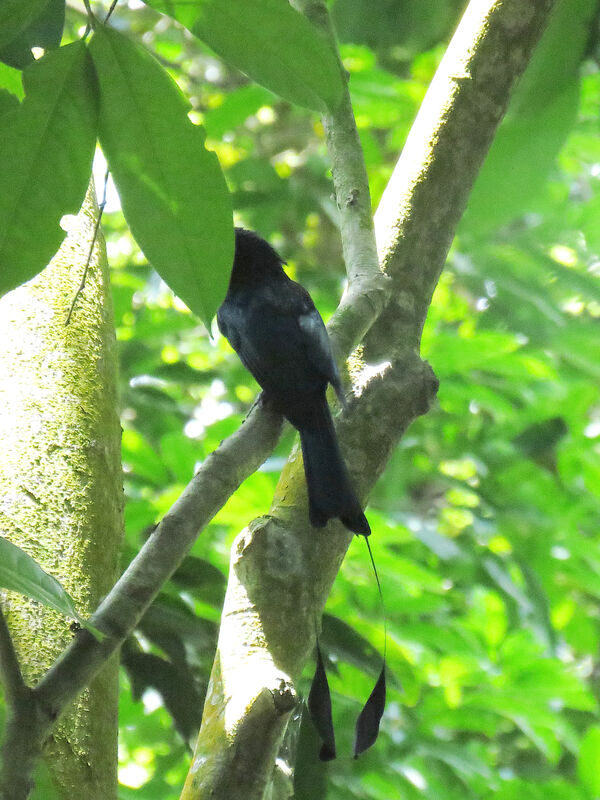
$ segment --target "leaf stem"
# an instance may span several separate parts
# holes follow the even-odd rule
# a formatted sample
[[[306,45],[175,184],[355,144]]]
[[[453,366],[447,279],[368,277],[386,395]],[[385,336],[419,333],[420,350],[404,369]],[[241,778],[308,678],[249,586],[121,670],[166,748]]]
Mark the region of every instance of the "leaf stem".
[[[65,326],[69,325],[71,320],[74,309],[78,299],[81,295],[85,287],[93,250],[96,242],[101,221],[107,198],[107,187],[109,175],[109,168],[107,167],[104,178],[103,196],[101,202],[98,207],[98,213],[95,221],[92,238],[81,282],[75,293],[65,321]]]
[[[104,20],[104,24],[107,24],[118,2],[118,0],[113,0]]]

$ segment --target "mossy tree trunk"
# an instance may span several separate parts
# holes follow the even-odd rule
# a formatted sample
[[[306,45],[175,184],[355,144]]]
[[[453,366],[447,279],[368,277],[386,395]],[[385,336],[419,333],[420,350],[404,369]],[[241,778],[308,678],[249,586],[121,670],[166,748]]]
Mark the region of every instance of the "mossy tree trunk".
[[[120,458],[120,430],[117,411],[116,351],[105,248],[101,235],[95,242],[83,290],[76,303],[70,322],[66,325],[69,309],[80,285],[94,234],[98,210],[92,188],[79,215],[69,219],[68,235],[55,258],[41,274],[0,300],[0,523],[0,533],[28,552],[71,593],[82,616],[88,616],[115,582],[122,531],[122,488]],[[118,663],[114,657],[59,721],[45,745],[44,756],[59,798],[116,799]],[[4,592],[1,602],[27,684],[35,685],[77,632],[70,630],[71,621],[23,596]],[[13,796],[16,786],[3,786],[4,796]]]

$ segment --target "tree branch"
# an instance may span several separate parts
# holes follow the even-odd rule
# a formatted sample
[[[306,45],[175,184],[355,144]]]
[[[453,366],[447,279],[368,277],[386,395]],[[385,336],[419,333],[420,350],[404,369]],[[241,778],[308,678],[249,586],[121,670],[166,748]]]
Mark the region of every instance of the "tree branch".
[[[389,303],[365,340],[365,357],[377,363],[408,347],[418,353],[421,334],[429,306],[458,223],[466,207],[471,188],[487,154],[497,128],[507,108],[512,87],[522,74],[546,25],[555,0],[533,0],[525,5],[519,0],[487,1],[470,3],[433,79],[375,215],[375,226],[382,267],[394,282]]]
[[[352,454],[348,463],[364,496],[372,486],[404,431],[417,416],[426,412],[437,388],[437,380],[418,354],[420,334],[430,298],[473,181],[507,105],[512,85],[523,71],[553,4],[552,0],[533,0],[525,11],[519,0],[473,0],[450,46],[451,60],[445,60],[434,82],[437,102],[427,101],[424,114],[430,116],[430,136],[418,154],[414,144],[408,146],[409,175],[418,175],[418,180],[396,180],[387,192],[388,228],[381,228],[380,248],[391,279],[387,288],[388,305],[367,337],[369,345],[392,339],[392,346],[383,352],[387,362],[353,400],[337,427],[343,449]],[[285,687],[293,701],[293,686],[314,644],[314,618],[322,609],[351,538],[339,523],[330,523],[324,531],[315,531],[308,525],[305,482],[301,462],[296,451],[282,473],[269,517],[256,520],[235,541],[219,640],[202,726],[182,800],[198,800],[209,795],[216,800],[261,800],[272,775],[273,766],[291,708],[282,712],[275,701],[278,686]],[[334,177],[340,210],[349,217],[342,235],[356,235],[368,242],[368,234],[353,228],[360,216],[353,217],[353,203],[344,203],[348,160],[334,158]],[[348,345],[370,315],[362,309],[338,335]],[[502,76],[492,101],[484,99],[500,59]],[[323,4],[297,1],[311,14],[323,15]],[[445,79],[445,71],[457,62],[471,69]],[[348,128],[343,104],[330,121]],[[357,259],[348,273],[359,285],[363,277]],[[451,143],[459,135],[464,138],[459,164]],[[410,274],[393,266],[399,258],[411,267]],[[342,136],[338,141],[332,131],[330,143],[350,142]],[[344,240],[344,250],[355,258],[351,245]],[[451,199],[443,180],[451,177]],[[451,127],[450,139],[445,139],[445,124]],[[257,718],[254,709],[260,704],[263,711]],[[272,697],[264,714],[264,698]],[[403,235],[404,230],[415,230],[414,236]],[[248,743],[248,724],[251,730],[251,749]],[[423,134],[418,128],[411,141]],[[374,275],[367,268],[367,283]],[[426,237],[421,242],[415,231]]]
[[[0,798],[26,798],[33,787],[31,776],[37,755],[36,751],[30,751],[31,757],[24,759],[27,739],[35,736],[35,729],[38,722],[36,705],[31,699],[31,689],[25,684],[12,638],[4,614],[0,608],[0,667],[7,705],[8,717],[6,736],[6,743],[3,754],[2,784],[0,788]]]
[[[368,179],[363,153],[351,103],[350,94],[346,84],[339,107],[322,117],[331,164],[336,202],[338,210],[343,252],[348,278],[348,287],[328,328],[337,353],[345,357],[361,339],[383,308],[389,289],[386,278],[379,268]],[[292,5],[307,16],[329,42],[336,54],[345,85],[349,79],[340,58],[332,22],[325,3],[320,0],[292,0]]]
[[[89,621],[107,636],[100,643],[87,630],[80,631],[76,639],[51,668],[34,690],[40,701],[55,714],[59,714],[66,703],[80,691],[132,631],[163,585],[177,568],[201,531],[244,480],[258,468],[274,447],[281,428],[282,418],[258,403],[252,409],[240,429],[223,442],[205,461],[179,498],[165,516]]]

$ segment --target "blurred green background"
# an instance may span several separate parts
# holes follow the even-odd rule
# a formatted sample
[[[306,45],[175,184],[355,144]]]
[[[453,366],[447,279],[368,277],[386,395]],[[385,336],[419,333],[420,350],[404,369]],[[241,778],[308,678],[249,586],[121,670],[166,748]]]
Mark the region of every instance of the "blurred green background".
[[[340,758],[327,765],[318,764],[311,729],[302,727],[296,798],[373,798],[594,800],[600,796],[600,388],[600,180],[598,3],[594,0],[562,0],[554,21],[515,97],[473,194],[433,300],[423,339],[424,353],[441,381],[437,405],[409,429],[372,495],[368,512],[388,616],[389,700],[378,743],[357,762],[350,759],[354,721],[379,669],[384,626],[364,544],[354,540],[327,605],[322,644],[329,663]],[[214,327],[215,338],[171,295],[136,247],[110,194],[104,225],[111,264],[120,355],[127,536],[124,566],[206,457],[242,420],[258,389]],[[287,260],[290,274],[308,288],[325,319],[333,312],[343,289],[344,275],[328,159],[319,117],[282,101],[225,65],[182,29],[135,0],[118,4],[111,24],[141,40],[168,69],[191,100],[232,190],[237,221],[267,236]],[[213,655],[232,539],[253,517],[265,513],[294,435],[289,426],[275,452],[260,471],[250,477],[200,536],[191,554],[124,648],[121,693],[120,797],[124,800],[176,800],[185,776]],[[466,3],[455,0],[338,0],[330,4],[338,32],[376,207],[428,85]],[[68,7],[68,28],[74,38],[86,21],[77,4]]]

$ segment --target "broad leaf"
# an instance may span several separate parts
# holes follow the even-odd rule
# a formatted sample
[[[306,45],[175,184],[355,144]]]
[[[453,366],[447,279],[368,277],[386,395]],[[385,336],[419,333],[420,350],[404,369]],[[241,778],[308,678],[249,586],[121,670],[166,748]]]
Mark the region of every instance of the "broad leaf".
[[[65,20],[65,0],[48,0],[40,15],[35,18],[27,28],[24,33],[28,40],[30,47],[38,46],[47,50],[57,48],[61,41]]]
[[[0,116],[7,113],[15,111],[19,108],[19,102],[15,95],[3,89],[0,89]]]
[[[100,140],[120,195],[123,211],[135,238],[154,267],[173,290],[208,326],[226,292],[233,255],[233,235],[231,206],[227,189],[216,155],[204,149],[204,130],[189,120],[187,102],[173,81],[147,51],[111,29],[99,28],[95,33],[90,45],[100,84]]]
[[[34,60],[31,48],[38,47],[47,50],[57,48],[61,41],[65,18],[65,0],[46,0],[40,10],[37,2],[22,4],[23,8],[31,9],[35,6],[36,13],[32,18],[27,15],[30,20],[5,46],[0,46],[0,60],[20,69],[23,69]],[[4,38],[0,34],[0,39]]]
[[[5,589],[18,592],[45,605],[69,617],[82,621],[75,608],[74,601],[58,581],[42,569],[36,561],[24,551],[4,537],[0,537],[0,586]]]
[[[0,62],[18,69],[22,70],[35,61],[32,51],[28,44],[25,34],[20,34],[12,41],[0,50]]]
[[[146,0],[147,4],[178,20],[226,61],[235,66],[254,80],[287,100],[320,112],[335,108],[341,99],[342,77],[333,49],[303,15],[293,9],[286,0],[254,0],[250,11],[246,0],[227,0],[226,4],[219,0]]]
[[[432,741],[417,745],[419,754],[428,759],[433,758],[445,763],[459,774],[467,778],[478,774],[487,780],[491,780],[493,773],[485,762],[466,748],[462,746],[440,741]]]
[[[324,798],[328,796],[328,779],[331,765],[314,757],[320,745],[320,739],[305,705],[302,711],[295,762],[293,792],[294,800],[315,800],[315,798]]]
[[[597,9],[596,0],[561,0],[513,96],[507,114],[500,127],[485,163],[475,183],[462,227],[471,229],[482,235],[531,208],[531,202],[542,186],[576,118],[580,88],[579,65],[588,44],[590,27]]]
[[[77,214],[81,206],[89,180],[96,136],[96,101],[93,74],[85,46],[82,42],[76,42],[49,53],[24,72],[25,99],[20,108],[0,117],[0,294],[10,290],[37,274],[54,255],[65,235],[59,224],[63,214]]]
[[[14,94],[20,101],[24,96],[24,92],[22,78],[22,72],[8,65],[0,63],[0,86]]]
[[[0,5],[0,50],[10,43],[16,38],[26,29],[35,18],[41,14],[48,0],[28,0],[25,2],[22,0],[4,0]]]
[[[326,647],[328,653],[332,655],[334,661],[346,661],[367,674],[377,674],[381,665],[381,654],[358,632],[342,620],[332,615],[324,614],[322,623],[323,628],[321,637]]]
[[[581,742],[578,765],[578,774],[582,783],[591,797],[596,797],[600,796],[600,773],[599,769],[600,759],[600,727],[596,725],[589,728]]]
[[[220,139],[227,133],[234,130],[262,107],[273,103],[274,96],[262,87],[255,84],[246,84],[225,95],[222,103],[214,109],[207,109],[204,115],[204,122],[209,138]]]
[[[158,487],[162,487],[167,481],[168,473],[159,455],[139,432],[127,428],[123,431],[122,442],[122,454],[123,462],[128,473],[152,483]]]
[[[134,698],[140,700],[146,691],[151,689],[159,693],[167,710],[173,719],[176,728],[186,742],[200,727],[203,698],[195,684],[191,671],[173,663],[155,654],[142,652],[140,648],[137,652],[124,651],[121,662],[129,674]]]

